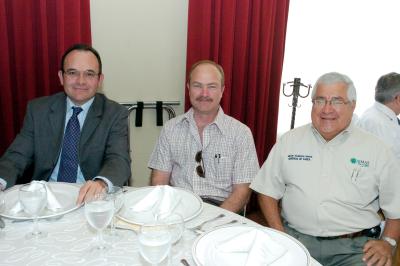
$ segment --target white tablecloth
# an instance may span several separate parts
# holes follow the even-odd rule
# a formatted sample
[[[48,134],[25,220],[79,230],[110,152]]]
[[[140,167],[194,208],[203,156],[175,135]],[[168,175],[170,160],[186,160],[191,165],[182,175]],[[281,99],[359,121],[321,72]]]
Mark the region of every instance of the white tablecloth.
[[[95,256],[88,251],[95,235],[94,231],[87,223],[84,214],[84,207],[65,215],[59,220],[48,221],[44,220],[39,222],[40,228],[48,233],[48,237],[37,240],[29,240],[25,239],[25,235],[32,230],[32,222],[29,221],[13,223],[11,220],[5,219],[6,225],[0,238],[0,266],[34,265],[43,266],[47,265],[51,266],[60,265],[91,265],[95,266],[108,265],[122,266],[127,265],[148,265],[140,255],[136,234],[132,231],[126,230],[117,230],[122,236],[121,240],[114,243],[110,242],[112,248],[100,256],[98,254]],[[204,204],[203,212],[197,217],[186,223],[186,227],[193,227],[198,224],[219,214],[224,213],[225,217],[214,222],[209,223],[204,226],[204,229],[211,228],[220,224],[228,222],[234,219],[247,224],[255,224],[254,222],[236,214],[208,204]],[[187,229],[179,243],[173,246],[170,258],[159,265],[168,265],[168,260],[170,265],[178,265],[182,266],[180,259],[185,258],[191,266],[196,265],[192,258],[191,249],[193,243],[197,235]],[[315,266],[321,265],[312,258],[312,265]]]

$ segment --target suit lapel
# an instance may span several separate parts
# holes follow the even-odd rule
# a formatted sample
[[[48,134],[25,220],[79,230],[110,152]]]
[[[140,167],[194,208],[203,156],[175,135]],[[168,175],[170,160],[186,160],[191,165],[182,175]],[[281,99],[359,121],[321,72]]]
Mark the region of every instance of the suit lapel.
[[[103,110],[104,100],[100,95],[96,94],[95,98],[89,110],[85,120],[83,128],[81,132],[80,147],[82,147],[88,140],[94,131],[97,127],[101,120],[102,114],[103,116]]]
[[[61,143],[63,138],[64,126],[66,111],[65,112],[66,106],[66,99],[65,95],[61,94],[60,93],[60,97],[55,97],[55,98],[54,102],[50,105],[49,120],[50,124],[50,129],[52,133],[52,136],[56,136],[53,138],[51,138],[53,142],[54,147],[57,149],[61,146]]]

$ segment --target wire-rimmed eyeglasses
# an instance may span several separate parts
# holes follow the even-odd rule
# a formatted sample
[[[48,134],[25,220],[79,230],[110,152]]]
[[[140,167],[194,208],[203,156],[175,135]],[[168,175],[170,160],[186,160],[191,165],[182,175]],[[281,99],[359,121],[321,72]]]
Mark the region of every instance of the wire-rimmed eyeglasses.
[[[95,72],[91,70],[83,71],[82,72],[74,69],[69,69],[63,72],[66,77],[70,79],[76,80],[76,79],[80,78],[80,77],[82,73],[85,80],[90,80],[90,81],[94,80],[98,78],[100,74]]]
[[[196,172],[200,177],[205,178],[205,170],[203,161],[202,156],[202,152],[201,150],[197,152],[195,156],[195,161],[199,164],[196,168]]]
[[[332,106],[333,107],[340,107],[345,105],[351,102],[352,101],[346,101],[342,98],[334,97],[330,99],[332,100],[327,100],[327,99],[322,97],[318,97],[318,98],[312,100],[312,103],[317,107],[323,107],[328,104]]]

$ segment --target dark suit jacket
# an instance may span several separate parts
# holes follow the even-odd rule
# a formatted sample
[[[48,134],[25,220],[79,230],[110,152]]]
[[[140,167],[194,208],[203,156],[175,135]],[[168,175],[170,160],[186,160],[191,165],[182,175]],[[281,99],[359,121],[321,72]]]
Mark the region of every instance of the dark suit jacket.
[[[49,180],[50,177],[59,157],[63,139],[66,110],[66,94],[62,92],[54,95],[35,99],[28,103],[27,111],[21,131],[0,160],[0,177],[7,181],[7,187],[13,186],[19,176],[23,174],[26,168],[33,164],[33,173],[32,180]],[[79,148],[79,164],[85,180],[90,180],[96,176],[103,176],[107,178],[115,185],[123,185],[131,176],[128,134],[128,113],[126,108],[108,99],[102,94],[97,94],[87,114],[81,133]]]

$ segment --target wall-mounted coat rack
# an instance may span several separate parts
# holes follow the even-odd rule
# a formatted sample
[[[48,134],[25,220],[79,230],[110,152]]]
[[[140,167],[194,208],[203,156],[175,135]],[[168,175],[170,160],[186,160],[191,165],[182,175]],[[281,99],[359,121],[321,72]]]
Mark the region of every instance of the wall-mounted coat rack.
[[[168,119],[173,119],[176,115],[175,111],[172,106],[179,106],[181,102],[177,101],[161,101],[147,102],[139,101],[137,102],[124,102],[119,104],[121,104],[127,108],[130,114],[133,110],[136,110],[135,125],[136,127],[140,127],[142,126],[143,118],[143,110],[146,109],[156,109],[157,115],[157,126],[162,126],[163,124],[163,110],[166,110],[168,114]]]

